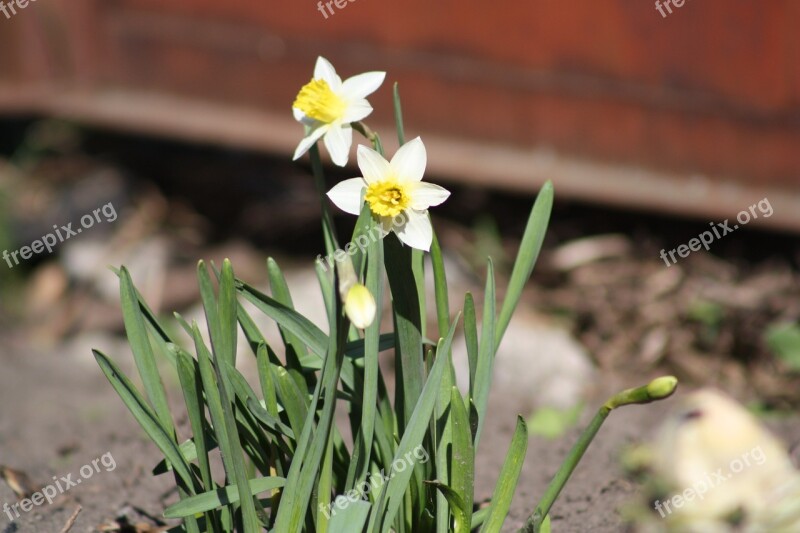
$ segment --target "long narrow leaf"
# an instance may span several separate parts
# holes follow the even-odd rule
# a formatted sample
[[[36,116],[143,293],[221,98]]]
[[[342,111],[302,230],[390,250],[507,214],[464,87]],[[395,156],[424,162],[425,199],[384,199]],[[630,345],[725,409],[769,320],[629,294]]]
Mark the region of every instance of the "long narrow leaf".
[[[169,434],[174,434],[175,431],[170,413],[166,395],[156,363],[139,304],[139,299],[128,270],[123,266],[120,270],[120,287],[121,303],[125,328],[137,368],[144,386],[146,395],[165,431]]]
[[[500,533],[503,524],[508,514],[526,454],[528,442],[528,434],[526,425],[522,417],[518,417],[516,427],[509,450],[503,465],[491,499],[491,509],[480,533]]]
[[[335,392],[342,364],[341,349],[344,343],[344,335],[341,329],[339,309],[337,305],[329,311],[329,323],[332,324],[328,347],[322,374],[316,386],[309,410],[299,438],[295,455],[289,470],[282,500],[275,522],[275,531],[288,533],[299,532],[302,527],[308,504],[311,499],[312,491],[330,432],[335,406]],[[320,398],[324,393],[324,400],[319,422],[315,427],[314,420]]]
[[[522,294],[524,286],[531,274],[539,254],[545,235],[552,209],[554,193],[552,183],[548,180],[539,191],[530,215],[511,274],[502,307],[497,320],[495,338],[495,347],[499,346],[505,332]]]
[[[455,533],[469,533],[472,512],[474,473],[474,457],[471,433],[467,411],[460,393],[457,387],[452,387],[451,393],[450,412],[452,419],[452,454],[450,486],[461,498],[464,506],[458,511],[454,510],[455,522]]]
[[[234,504],[240,501],[239,493],[237,485],[228,485],[228,486],[193,496],[168,507],[164,512],[165,518],[181,518],[210,510],[226,505]],[[264,477],[248,480],[249,493],[256,494],[284,486],[286,479],[279,477]]]
[[[104,374],[142,428],[156,445],[175,470],[182,480],[186,488],[191,489],[195,488],[195,480],[191,474],[189,466],[182,455],[178,446],[159,421],[157,416],[131,382],[109,357],[97,350],[92,350],[95,358]]]
[[[477,409],[478,425],[474,440],[474,449],[478,450],[478,445],[485,419],[488,402],[488,398],[492,380],[494,358],[496,353],[495,334],[495,283],[493,263],[489,258],[487,266],[487,277],[484,298],[483,320],[475,374],[475,384],[472,398]]]
[[[396,336],[396,373],[397,383],[395,407],[399,415],[401,430],[407,425],[422,391],[424,370],[423,361],[420,307],[420,296],[417,290],[417,283],[413,273],[412,262],[412,250],[402,245],[395,235],[391,234],[384,239],[386,268],[392,295]]]
[[[413,410],[408,424],[395,453],[393,463],[397,461],[404,462],[417,446],[421,445],[435,407],[442,377],[448,365],[448,357],[438,357],[435,362]],[[372,525],[381,519],[380,531],[387,532],[391,527],[396,514],[399,509],[414,468],[407,468],[401,472],[395,471],[385,489],[381,494],[381,500],[371,521],[370,531],[374,529]],[[446,338],[440,340],[436,353],[444,354],[450,349],[458,320],[458,316],[453,322]]]

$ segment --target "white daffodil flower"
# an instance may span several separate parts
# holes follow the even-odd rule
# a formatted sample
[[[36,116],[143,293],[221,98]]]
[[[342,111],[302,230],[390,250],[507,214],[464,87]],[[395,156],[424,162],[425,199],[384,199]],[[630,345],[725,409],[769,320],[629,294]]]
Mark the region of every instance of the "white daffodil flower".
[[[374,216],[379,220],[385,234],[392,230],[402,242],[419,250],[430,250],[433,239],[433,229],[428,218],[428,208],[443,203],[451,193],[447,190],[431,183],[424,183],[422,179],[428,159],[421,139],[417,137],[403,145],[389,162],[377,152],[363,145],[358,146],[358,165],[364,176],[343,181],[328,191],[328,197],[339,209],[356,216],[361,212],[361,190],[366,188],[365,199]]]
[[[427,160],[426,151],[423,143],[418,136],[401,147],[389,162],[375,151],[363,145],[358,146],[357,154],[358,164],[363,176],[346,180],[333,187],[327,194],[334,204],[347,213],[358,215],[361,209],[361,190],[366,188],[365,198],[374,216],[379,220],[385,234],[392,230],[404,244],[427,252],[431,247],[433,232],[427,212],[428,208],[443,203],[451,193],[438,185],[422,182]]]
[[[311,128],[309,133],[298,145],[293,157],[295,161],[322,137],[333,162],[340,167],[346,165],[352,141],[352,130],[351,123],[359,121],[368,116],[373,109],[365,98],[378,89],[385,78],[385,72],[369,72],[349,78],[343,82],[329,61],[318,56],[313,78],[309,83],[302,87],[295,100],[292,108],[295,119]]]

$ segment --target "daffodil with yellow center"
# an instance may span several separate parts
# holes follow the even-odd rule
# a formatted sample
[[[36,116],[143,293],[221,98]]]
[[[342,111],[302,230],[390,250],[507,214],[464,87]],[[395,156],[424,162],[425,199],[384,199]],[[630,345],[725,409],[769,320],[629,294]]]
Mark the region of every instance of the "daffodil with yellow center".
[[[368,147],[360,145],[357,152],[358,163],[364,177],[353,178],[339,183],[328,192],[328,196],[337,207],[350,214],[359,215],[362,206],[361,191],[366,188],[364,198],[374,216],[380,223],[385,232],[393,231],[404,244],[428,252],[432,242],[432,229],[428,215],[428,208],[443,203],[451,194],[442,187],[422,181],[427,161],[426,150],[419,136],[400,148],[390,161]]]
[[[371,184],[367,188],[365,199],[369,205],[372,212],[381,217],[393,217],[398,215],[409,206],[411,198],[409,192],[408,187],[394,179],[387,180]]]
[[[301,88],[293,104],[294,118],[308,127],[308,134],[298,145],[294,155],[295,160],[303,156],[321,137],[335,165],[342,166],[346,165],[352,141],[352,130],[351,123],[360,121],[372,113],[372,107],[365,98],[379,88],[385,77],[385,72],[370,72],[351,77],[343,82],[333,67],[325,58],[319,57],[315,67],[313,79]]]
[[[326,81],[322,79],[314,79],[302,88],[295,101],[293,107],[299,109],[308,117],[319,122],[328,123],[332,122],[342,115],[346,106],[344,101],[336,94],[332,90]]]

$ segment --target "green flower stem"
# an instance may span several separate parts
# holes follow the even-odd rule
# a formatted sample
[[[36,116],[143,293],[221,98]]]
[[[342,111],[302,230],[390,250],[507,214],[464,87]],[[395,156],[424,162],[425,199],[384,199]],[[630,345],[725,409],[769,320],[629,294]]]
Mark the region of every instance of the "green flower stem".
[[[316,144],[310,147],[309,152],[312,170],[318,194],[320,198],[322,214],[323,230],[326,252],[331,257],[339,247],[332,216],[330,211],[326,194],[326,187],[323,168],[319,150]]]
[[[666,376],[655,379],[645,386],[625,390],[613,396],[601,407],[575,444],[548,486],[534,513],[530,515],[520,532],[529,533],[537,533],[554,503],[574,470],[605,420],[613,409],[626,405],[648,403],[669,397],[674,391],[678,382],[674,376]]]
[[[366,123],[359,121],[351,124],[352,128],[362,134],[372,145],[374,150],[378,152],[381,155],[385,157],[385,154],[378,133],[374,131],[366,125]]]
[[[399,144],[401,146],[405,144],[405,137],[404,126],[402,116],[402,109],[399,92],[399,86],[396,81],[393,87],[393,97],[395,118],[397,133]]]

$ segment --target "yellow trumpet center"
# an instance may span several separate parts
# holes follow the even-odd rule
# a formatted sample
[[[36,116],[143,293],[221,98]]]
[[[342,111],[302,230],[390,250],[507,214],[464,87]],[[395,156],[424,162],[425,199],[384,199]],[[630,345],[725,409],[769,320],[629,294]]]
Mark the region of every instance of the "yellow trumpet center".
[[[318,121],[326,123],[330,123],[342,116],[346,106],[344,101],[336,94],[331,89],[326,81],[319,79],[314,79],[302,87],[295,100],[293,107],[299,109],[307,116]]]
[[[407,185],[401,183],[393,179],[390,179],[369,185],[365,195],[365,199],[368,203],[372,212],[380,216],[393,217],[401,213],[410,205],[411,199]]]

